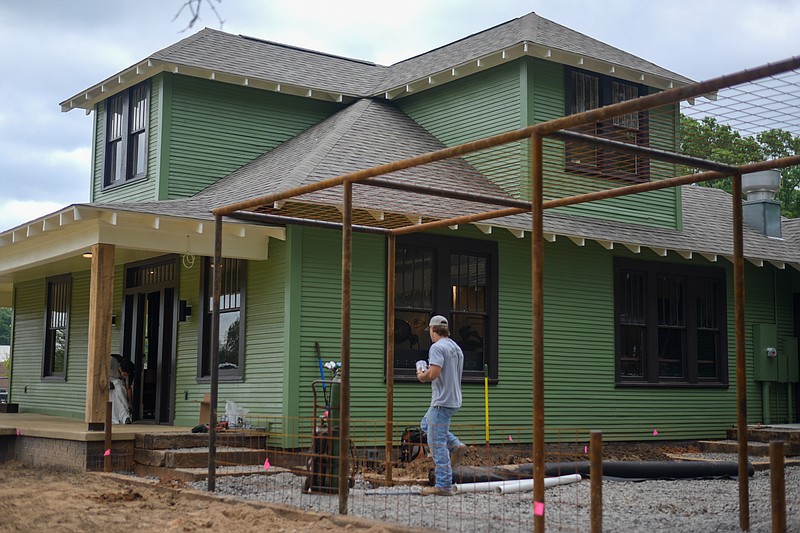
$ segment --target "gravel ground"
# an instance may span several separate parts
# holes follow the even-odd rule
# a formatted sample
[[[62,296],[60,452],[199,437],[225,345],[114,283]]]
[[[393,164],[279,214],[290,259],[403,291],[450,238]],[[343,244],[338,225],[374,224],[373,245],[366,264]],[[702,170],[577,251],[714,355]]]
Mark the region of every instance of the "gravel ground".
[[[687,531],[716,533],[739,531],[738,498],[737,480],[681,480],[632,482],[605,481],[603,487],[603,530],[610,532],[656,531],[661,532]],[[532,529],[532,492],[501,495],[493,493],[462,493],[452,497],[424,497],[400,492],[420,490],[421,486],[388,488],[380,492],[399,492],[388,495],[379,495],[362,480],[358,479],[349,496],[349,514],[371,518],[411,527],[464,532],[481,531],[514,532]],[[304,509],[333,514],[338,513],[338,495],[311,495],[302,492],[303,477],[284,473],[270,476],[256,475],[237,477],[221,477],[217,479],[217,493],[284,504]],[[578,483],[547,489],[545,499],[546,527],[548,531],[589,531],[590,482],[585,480]],[[769,471],[760,471],[750,478],[750,532],[767,532],[771,530],[771,504]],[[787,531],[800,533],[800,467],[785,468]],[[191,487],[200,490],[207,489],[207,482],[196,482]]]

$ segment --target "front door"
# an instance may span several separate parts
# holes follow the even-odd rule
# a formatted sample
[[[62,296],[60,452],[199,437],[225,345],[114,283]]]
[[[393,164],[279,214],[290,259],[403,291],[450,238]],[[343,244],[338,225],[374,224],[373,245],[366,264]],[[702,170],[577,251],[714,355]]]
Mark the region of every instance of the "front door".
[[[139,264],[126,265],[123,319],[123,355],[133,361],[136,366],[133,387],[132,413],[135,421],[159,424],[172,424],[174,413],[174,336],[176,316],[176,281],[177,264],[174,258],[170,257]]]

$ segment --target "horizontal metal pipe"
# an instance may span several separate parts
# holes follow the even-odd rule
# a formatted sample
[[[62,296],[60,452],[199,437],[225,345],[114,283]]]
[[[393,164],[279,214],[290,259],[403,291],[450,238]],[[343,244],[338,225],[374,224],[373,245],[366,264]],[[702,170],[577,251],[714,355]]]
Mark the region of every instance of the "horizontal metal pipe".
[[[716,171],[707,171],[705,172],[683,176],[627,186],[574,196],[556,199],[543,202],[543,207],[547,209],[618,197],[677,186],[715,180],[728,177],[732,174]],[[734,169],[736,173],[744,174],[766,170],[784,168],[789,166],[800,165],[800,154],[779,159],[743,165]]]
[[[458,217],[420,224],[412,225],[390,230],[392,235],[401,235],[420,232],[462,224],[465,224],[485,220],[524,213],[529,211],[529,209],[515,208],[507,208],[505,209]]]
[[[263,224],[278,225],[294,224],[304,226],[309,226],[341,230],[343,224],[339,222],[324,221],[302,218],[298,218],[287,216],[238,211],[227,215],[230,218]],[[354,232],[367,233],[385,235],[389,234],[390,230],[385,228],[356,225],[352,226]]]
[[[593,145],[612,148],[616,151],[637,155],[641,155],[657,160],[709,170],[714,170],[731,174],[737,172],[736,167],[690,156],[675,153],[600,137],[569,131],[559,131],[551,134],[551,137]]]
[[[511,198],[503,198],[442,188],[437,188],[394,181],[387,179],[375,178],[371,178],[360,182],[360,185],[368,185],[415,193],[430,196],[442,197],[479,203],[509,207],[516,207],[526,209],[530,209],[530,202]]]

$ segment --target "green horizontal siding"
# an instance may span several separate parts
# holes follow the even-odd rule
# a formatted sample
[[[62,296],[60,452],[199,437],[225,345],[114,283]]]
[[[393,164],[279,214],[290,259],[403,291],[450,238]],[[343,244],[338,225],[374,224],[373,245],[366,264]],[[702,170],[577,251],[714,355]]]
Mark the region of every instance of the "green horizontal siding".
[[[164,74],[171,77],[171,88],[169,116],[170,131],[164,136],[169,145],[168,176],[161,177],[168,199],[190,196],[265,152],[270,150],[337,111],[342,105],[184,76]]]
[[[520,128],[522,124],[522,103],[520,83],[520,63],[515,61],[398,100],[397,105],[408,115],[448,147]],[[468,161],[509,194],[516,197],[524,197],[528,188],[526,180],[522,180],[525,167],[524,144],[509,144],[464,157]],[[507,161],[517,162],[509,168]]]
[[[284,285],[285,253],[286,243],[272,238],[269,242],[269,259],[265,261],[249,261],[247,265],[246,299],[245,304],[245,339],[244,378],[242,382],[221,382],[219,386],[219,412],[224,415],[226,402],[230,400],[248,409],[253,416],[281,416],[283,407],[282,389],[284,370],[283,358],[285,339],[283,330],[285,289]],[[178,323],[176,385],[177,394],[175,423],[181,425],[195,425],[199,419],[199,402],[210,389],[209,382],[197,382],[198,346],[201,303],[199,299],[202,262],[200,257],[190,269],[182,265],[180,277],[180,298],[186,300],[195,310],[193,317],[186,321]]]

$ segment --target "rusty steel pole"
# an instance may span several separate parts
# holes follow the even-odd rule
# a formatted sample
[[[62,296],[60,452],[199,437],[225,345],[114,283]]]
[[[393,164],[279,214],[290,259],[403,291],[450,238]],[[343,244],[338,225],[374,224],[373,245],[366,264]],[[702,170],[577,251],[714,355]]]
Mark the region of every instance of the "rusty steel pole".
[[[338,482],[339,502],[339,514],[348,515],[349,477],[349,464],[350,418],[350,387],[351,371],[350,367],[351,331],[351,298],[352,276],[352,212],[353,186],[351,182],[345,180],[343,187],[342,238],[342,298],[341,321],[341,373],[340,396],[339,459],[339,478]]]
[[[742,182],[741,174],[734,174],[732,178],[732,207],[734,259],[733,263],[734,277],[735,317],[735,335],[737,415],[738,465],[740,528],[744,531],[749,530],[749,481],[748,454],[746,381],[745,296],[743,247],[743,231]]]
[[[216,472],[216,431],[218,396],[219,335],[219,311],[221,291],[222,233],[222,215],[215,215],[214,253],[212,273],[213,291],[212,305],[210,370],[211,383],[210,388],[209,425],[208,487],[209,492],[215,492]]]
[[[590,533],[602,533],[602,484],[603,476],[602,453],[602,431],[591,431],[590,436]]]
[[[532,380],[533,412],[533,478],[534,532],[543,533],[545,529],[544,506],[544,479],[545,475],[544,460],[544,349],[543,337],[544,329],[544,295],[543,286],[544,280],[543,271],[544,267],[543,210],[543,166],[542,137],[537,131],[531,137],[531,192],[532,204],[531,208],[532,282]]]
[[[785,478],[784,465],[784,441],[771,441],[769,445],[772,516],[772,533],[785,533],[787,524],[786,513]]]
[[[394,349],[395,289],[396,239],[395,235],[389,235],[387,240],[386,313],[387,328],[386,341],[386,420],[385,437],[386,441],[385,450],[385,479],[388,487],[392,484],[393,436],[394,371],[395,358]]]

